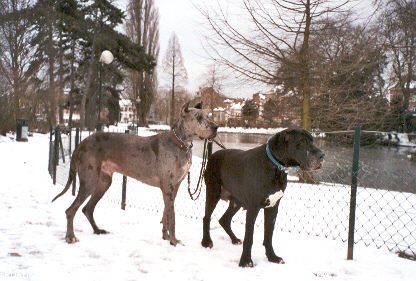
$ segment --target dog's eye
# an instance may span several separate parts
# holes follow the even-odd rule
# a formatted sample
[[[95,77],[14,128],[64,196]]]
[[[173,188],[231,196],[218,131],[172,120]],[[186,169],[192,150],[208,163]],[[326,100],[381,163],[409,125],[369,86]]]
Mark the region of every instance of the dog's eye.
[[[197,120],[200,124],[202,122],[203,118],[204,117],[200,114],[197,114],[196,117]]]

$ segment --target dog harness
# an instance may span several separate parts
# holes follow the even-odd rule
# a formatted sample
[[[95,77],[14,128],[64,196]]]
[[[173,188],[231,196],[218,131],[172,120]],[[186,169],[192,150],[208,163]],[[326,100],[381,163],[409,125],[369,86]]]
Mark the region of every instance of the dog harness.
[[[272,153],[270,149],[269,142],[272,137],[270,137],[267,142],[266,145],[266,154],[271,162],[280,170],[286,173],[286,174],[290,171],[288,170],[293,170],[296,172],[301,168],[298,166],[285,167],[284,165],[280,163]]]

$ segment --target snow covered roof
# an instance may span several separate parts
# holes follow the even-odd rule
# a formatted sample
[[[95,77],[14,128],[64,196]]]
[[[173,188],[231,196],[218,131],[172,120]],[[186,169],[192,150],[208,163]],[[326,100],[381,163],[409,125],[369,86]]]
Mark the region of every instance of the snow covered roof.
[[[241,110],[242,108],[242,104],[240,103],[233,103],[230,107],[230,109],[235,110]]]
[[[131,101],[128,99],[122,99],[119,101],[119,105],[121,106],[125,106],[132,105]]]
[[[217,107],[219,108],[214,108],[214,111],[217,112],[224,112],[225,110],[225,108],[221,107]]]

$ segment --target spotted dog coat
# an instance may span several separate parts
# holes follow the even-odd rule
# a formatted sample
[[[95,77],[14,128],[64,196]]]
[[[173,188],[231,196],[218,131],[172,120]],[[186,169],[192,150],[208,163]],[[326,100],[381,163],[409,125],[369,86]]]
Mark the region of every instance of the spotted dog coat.
[[[193,108],[189,108],[189,102],[182,107],[180,118],[169,132],[147,137],[143,137],[126,134],[109,133],[99,132],[92,135],[82,141],[72,155],[68,180],[63,191],[55,197],[53,201],[65,193],[78,173],[80,185],[78,193],[74,201],[66,211],[67,224],[66,241],[71,244],[78,241],[74,233],[73,220],[76,213],[81,204],[91,195],[91,198],[82,210],[92,226],[95,234],[106,234],[105,230],[99,228],[94,220],[93,213],[96,205],[111,185],[113,172],[120,173],[152,186],[160,187],[163,195],[164,204],[162,236],[164,240],[169,240],[171,245],[175,245],[179,242],[175,234],[175,219],[174,202],[180,184],[187,174],[191,164],[191,146],[193,135],[206,139],[215,138],[218,126],[209,119],[207,114],[202,110],[202,104],[198,104]]]

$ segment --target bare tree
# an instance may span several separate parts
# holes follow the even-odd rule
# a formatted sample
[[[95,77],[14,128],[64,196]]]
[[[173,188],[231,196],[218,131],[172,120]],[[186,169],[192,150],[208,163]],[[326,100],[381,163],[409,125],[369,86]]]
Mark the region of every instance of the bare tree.
[[[353,129],[356,125],[361,124],[367,129],[382,129],[384,125],[386,108],[386,98],[378,90],[377,81],[380,67],[384,66],[383,49],[378,43],[377,33],[369,28],[365,29],[358,25],[348,23],[346,18],[339,17],[318,22],[325,27],[311,37],[311,62],[313,66],[311,85],[313,90],[312,95],[311,107],[313,111],[311,115],[314,127],[326,130]]]
[[[140,44],[148,55],[153,56],[157,62],[159,51],[159,16],[157,8],[155,6],[154,0],[130,0],[128,8],[128,19],[126,25],[127,34],[135,42]],[[137,71],[131,70],[129,72],[131,87],[130,99],[136,108],[137,117],[139,126],[147,126],[147,116],[150,110],[151,104],[153,103],[157,87],[157,73],[155,69],[153,72]]]
[[[154,111],[156,120],[160,121],[166,124],[170,123],[169,122],[170,99],[169,97],[171,93],[170,89],[164,88],[159,88],[156,94],[155,98],[154,107]]]
[[[392,84],[401,92],[401,109],[405,115],[409,109],[409,104],[411,89],[411,82],[416,80],[416,2],[412,0],[382,0],[377,2],[382,5],[379,23],[385,43],[385,47],[388,52],[387,56],[389,57],[392,70],[390,74]],[[406,119],[402,115],[401,120]]]
[[[31,30],[30,32],[31,23],[30,19],[21,12],[31,6],[31,0],[2,0],[0,3],[0,19],[7,15],[6,20],[0,23],[0,72],[2,82],[6,84],[2,86],[3,90],[8,93],[8,102],[12,102],[8,106],[12,113],[12,119],[21,118],[24,113],[27,115],[31,105],[28,102],[28,91],[33,75],[37,70],[39,65],[32,62],[35,49],[30,47],[30,42],[33,37]]]
[[[297,78],[295,90],[301,96],[302,120],[302,126],[306,129],[310,129],[310,101],[311,97],[310,54],[309,41],[314,21],[327,17],[332,13],[339,13],[351,1],[310,0],[300,1],[284,0],[280,1],[270,0],[243,0],[242,12],[236,16],[228,14],[226,10],[219,5],[213,8],[199,8],[206,21],[208,27],[211,32],[206,35],[206,48],[213,59],[227,66],[237,72],[242,79],[254,80],[269,84],[278,84],[283,82],[278,69],[289,64],[292,68]],[[241,26],[242,18],[246,20],[249,26]]]
[[[165,56],[163,62],[163,69],[170,79],[171,83],[171,105],[170,112],[171,110],[170,119],[170,125],[173,125],[174,120],[175,106],[175,87],[182,86],[187,83],[187,73],[182,55],[180,46],[179,41],[175,33],[172,33],[168,45]]]
[[[221,100],[219,96],[221,93],[223,82],[225,78],[221,69],[219,65],[217,64],[213,64],[208,67],[208,68],[204,76],[206,77],[204,85],[209,88],[209,96],[208,100],[204,101],[204,104],[208,104],[212,117],[214,113],[214,108],[222,103],[222,98]],[[208,103],[205,102],[208,101]]]

